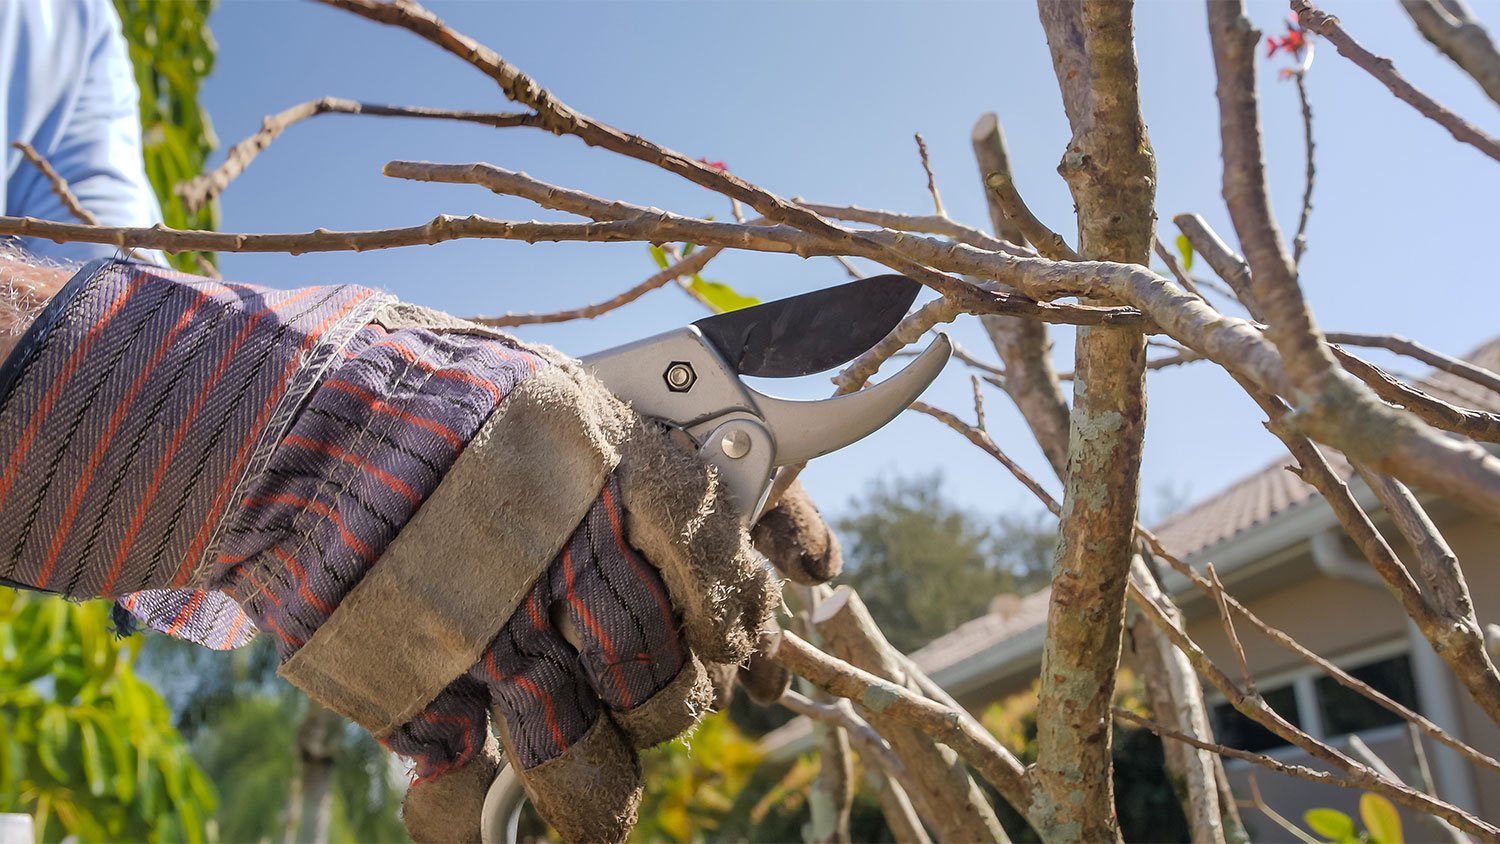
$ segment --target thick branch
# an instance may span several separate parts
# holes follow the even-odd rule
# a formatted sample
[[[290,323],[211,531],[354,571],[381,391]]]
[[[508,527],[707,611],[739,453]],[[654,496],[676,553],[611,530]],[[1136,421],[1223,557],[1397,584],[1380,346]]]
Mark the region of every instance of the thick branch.
[[[404,117],[438,119],[475,123],[500,128],[540,125],[537,115],[522,113],[489,113],[371,104],[331,97],[324,98],[299,104],[264,119],[259,130],[230,148],[223,163],[213,171],[179,184],[175,189],[189,211],[197,211],[219,196],[280,134],[292,125],[322,114],[360,114],[372,116]]]
[[[1374,55],[1357,42],[1341,27],[1337,18],[1318,9],[1306,0],[1292,0],[1291,7],[1297,14],[1301,25],[1331,42],[1339,52],[1390,90],[1392,94],[1444,128],[1459,142],[1472,146],[1496,161],[1500,161],[1500,141],[1486,134],[1415,87],[1398,72],[1390,59]]]

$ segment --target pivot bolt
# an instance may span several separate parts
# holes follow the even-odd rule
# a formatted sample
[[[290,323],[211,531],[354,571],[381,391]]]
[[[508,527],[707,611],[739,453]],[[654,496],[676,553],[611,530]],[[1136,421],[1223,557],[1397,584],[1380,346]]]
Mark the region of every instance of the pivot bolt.
[[[696,373],[690,363],[681,361],[673,361],[664,373],[664,379],[669,389],[674,392],[688,392],[695,383],[697,378]]]
[[[752,445],[751,437],[747,432],[741,429],[735,428],[725,433],[721,440],[721,449],[726,456],[732,459],[741,459],[750,452]]]

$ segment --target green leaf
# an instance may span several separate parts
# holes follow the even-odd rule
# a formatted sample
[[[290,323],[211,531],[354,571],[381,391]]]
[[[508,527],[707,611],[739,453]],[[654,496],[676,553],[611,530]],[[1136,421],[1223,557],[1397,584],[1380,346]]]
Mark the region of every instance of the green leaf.
[[[39,760],[44,770],[59,784],[67,784],[69,777],[59,755],[65,751],[67,743],[67,721],[64,709],[60,706],[50,705],[45,708],[40,721],[40,729],[37,735],[36,749]]]
[[[662,269],[668,268],[670,262],[664,248],[652,243],[649,247],[649,253],[658,266]]]
[[[1361,818],[1365,825],[1369,837],[1373,844],[1405,844],[1400,817],[1395,806],[1387,798],[1371,793],[1361,794],[1359,805]]]
[[[692,254],[696,249],[698,245],[691,243],[684,243],[681,252],[682,257],[685,258]]]
[[[1356,839],[1355,824],[1350,816],[1337,810],[1325,808],[1317,808],[1306,811],[1303,817],[1309,828],[1319,835],[1331,841],[1338,842],[1350,841]]]
[[[689,288],[703,298],[716,313],[722,313],[761,304],[759,299],[740,294],[727,284],[703,279],[699,274],[693,274]]]
[[[1176,240],[1176,245],[1178,250],[1182,257],[1182,267],[1184,271],[1190,270],[1193,264],[1194,256],[1194,250],[1191,243],[1185,234],[1179,234]]]
[[[79,725],[82,738],[83,766],[89,791],[94,797],[102,797],[106,791],[106,777],[97,728],[95,724],[88,720],[82,720]]]

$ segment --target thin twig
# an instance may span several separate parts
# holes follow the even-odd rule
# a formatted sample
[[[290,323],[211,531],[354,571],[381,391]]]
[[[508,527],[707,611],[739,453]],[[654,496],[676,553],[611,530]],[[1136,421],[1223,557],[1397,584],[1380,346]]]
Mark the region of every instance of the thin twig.
[[[1314,151],[1313,116],[1306,86],[1306,74],[1313,61],[1315,40],[1305,39],[1306,56],[1301,66],[1292,72],[1297,89],[1304,131],[1306,168],[1305,173],[1305,183],[1299,222],[1293,241],[1293,262],[1297,267],[1306,248],[1306,233],[1312,209],[1312,198],[1316,175]]]
[[[525,325],[558,323],[581,319],[591,319],[619,308],[634,301],[650,291],[657,289],[679,278],[697,273],[723,250],[717,246],[698,250],[687,258],[679,261],[656,273],[634,286],[607,300],[578,308],[548,313],[510,313],[495,317],[483,316],[469,317],[471,321],[494,327],[507,327]]]
[[[70,214],[86,225],[99,225],[99,220],[94,214],[83,206],[71,189],[66,179],[61,176],[46,158],[39,153],[31,144],[23,141],[13,141],[11,146],[20,151],[25,158],[40,171],[47,180],[53,192]]]
[[[1337,18],[1318,9],[1306,0],[1292,0],[1291,5],[1303,27],[1329,40],[1339,52],[1386,87],[1399,99],[1409,104],[1421,114],[1442,126],[1458,141],[1472,146],[1493,159],[1500,162],[1500,141],[1486,134],[1415,87],[1398,72],[1390,59],[1374,55],[1356,41],[1341,27]]]
[[[976,428],[981,431],[987,432],[983,399],[980,384],[980,378],[971,372],[971,383],[974,407],[976,418]]]
[[[319,115],[335,113],[451,120],[474,123],[500,128],[540,125],[538,115],[523,113],[487,113],[415,107],[390,106],[358,102],[334,97],[323,98],[295,105],[277,114],[265,117],[257,131],[229,149],[224,162],[214,170],[177,185],[175,190],[189,211],[197,211],[217,197],[284,131],[292,125]]]
[[[1486,368],[1443,354],[1404,337],[1396,335],[1384,335],[1350,332],[1328,332],[1325,336],[1328,342],[1354,346],[1379,348],[1412,358],[1442,371],[1470,381],[1500,393],[1500,375]]]
[[[863,208],[856,206],[810,203],[798,197],[793,200],[809,210],[828,218],[873,225],[897,231],[906,231],[944,236],[980,249],[1027,257],[1036,255],[1031,249],[992,236],[980,230],[971,228],[948,218],[934,215],[914,215],[885,210]]]
[[[928,191],[933,201],[936,215],[946,219],[948,216],[946,212],[938,189],[936,185],[934,173],[932,168],[926,143],[921,133],[917,132],[914,136],[919,153],[921,164],[926,175]]]
[[[1163,261],[1172,274],[1184,288],[1201,297],[1201,293],[1194,281],[1180,266],[1174,254],[1163,244],[1159,238],[1153,238],[1153,248],[1156,253]]]
[[[1248,694],[1253,696],[1258,694],[1248,663],[1244,648],[1235,630],[1232,618],[1229,612],[1222,584],[1212,563],[1207,564],[1207,575],[1212,588],[1212,595],[1221,621],[1241,672],[1242,681]]]
[[[1061,514],[1061,506],[1034,478],[1006,455],[995,443],[986,431],[966,424],[955,415],[918,400],[909,405],[909,410],[930,416],[938,420],[963,436],[1002,464],[1036,496],[1053,515],[1057,516]]]
[[[1437,741],[1457,751],[1478,765],[1500,772],[1500,762],[1457,739],[1430,720],[1363,682],[1304,646],[1291,636],[1265,622],[1241,602],[1219,589],[1166,548],[1154,533],[1137,522],[1135,532],[1148,546],[1156,558],[1164,561],[1201,591],[1216,601],[1220,598],[1267,638],[1323,671],[1337,682],[1412,724]],[[996,459],[1055,516],[1061,511],[1059,505],[1036,480],[998,447],[987,435],[968,426],[952,414],[918,402],[911,409],[937,418]]]
[[[1251,805],[1259,810],[1274,822],[1291,833],[1304,844],[1320,844],[1319,840],[1312,837],[1271,808],[1264,800],[1261,793],[1254,772],[1247,775],[1252,796]]]

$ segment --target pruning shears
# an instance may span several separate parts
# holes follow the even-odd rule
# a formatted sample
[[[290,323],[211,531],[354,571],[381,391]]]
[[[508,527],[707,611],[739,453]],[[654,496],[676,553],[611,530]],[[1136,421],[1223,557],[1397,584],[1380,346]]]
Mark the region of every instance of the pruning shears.
[[[850,361],[882,340],[906,314],[920,289],[919,283],[900,275],[882,275],[710,317],[681,328],[584,357],[581,362],[617,396],[630,403],[635,411],[686,432],[698,446],[701,458],[716,466],[748,525],[759,517],[777,470],[844,448],[884,426],[914,401],[939,374],[951,354],[951,343],[941,333],[913,362],[879,385],[847,395],[819,401],[793,401],[766,395],[746,385],[741,377],[787,378],[813,374]]]
[[[638,413],[684,432],[696,445],[701,458],[714,465],[748,527],[760,517],[777,473],[785,467],[836,451],[878,430],[906,409],[934,380],[950,358],[953,346],[941,333],[911,363],[885,381],[855,393],[824,400],[794,401],[766,395],[745,384],[743,377],[789,378],[813,374],[853,360],[887,336],[907,313],[921,288],[916,281],[901,275],[881,275],[702,319],[690,325],[581,358],[583,366]],[[515,842],[523,793],[517,776],[506,766],[488,791],[482,818],[483,842]]]

